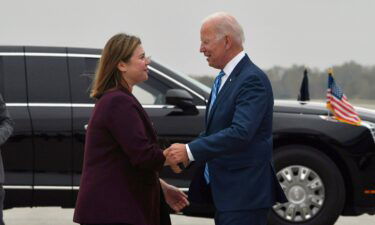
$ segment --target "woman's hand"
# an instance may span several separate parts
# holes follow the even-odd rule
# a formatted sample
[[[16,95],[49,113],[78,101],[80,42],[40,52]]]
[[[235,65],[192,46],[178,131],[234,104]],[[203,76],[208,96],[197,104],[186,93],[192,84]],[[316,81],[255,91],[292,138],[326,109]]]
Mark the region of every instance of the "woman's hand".
[[[160,180],[161,185],[164,195],[165,199],[167,203],[175,212],[179,212],[180,211],[191,203],[187,200],[187,195],[183,192],[174,186],[168,184],[161,179]]]

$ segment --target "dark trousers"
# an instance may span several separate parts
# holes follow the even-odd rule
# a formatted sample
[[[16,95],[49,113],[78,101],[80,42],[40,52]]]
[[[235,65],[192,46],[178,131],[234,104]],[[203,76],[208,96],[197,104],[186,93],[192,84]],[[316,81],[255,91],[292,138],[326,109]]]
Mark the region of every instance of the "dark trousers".
[[[216,211],[215,218],[215,225],[266,225],[267,223],[267,219],[270,208],[262,208],[264,209],[249,210],[239,211],[217,212]]]

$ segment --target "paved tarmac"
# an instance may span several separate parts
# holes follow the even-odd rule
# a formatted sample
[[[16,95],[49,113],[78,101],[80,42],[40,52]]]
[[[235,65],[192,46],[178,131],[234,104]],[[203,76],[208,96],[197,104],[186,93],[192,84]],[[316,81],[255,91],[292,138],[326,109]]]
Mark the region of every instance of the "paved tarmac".
[[[4,218],[7,225],[78,225],[72,222],[73,209],[64,209],[57,207],[38,207],[36,208],[17,208],[9,209],[4,211]],[[214,225],[213,219],[200,218],[196,217],[189,217],[182,215],[172,215],[172,225]],[[357,217],[340,217],[335,225],[375,225],[375,216],[365,215]]]

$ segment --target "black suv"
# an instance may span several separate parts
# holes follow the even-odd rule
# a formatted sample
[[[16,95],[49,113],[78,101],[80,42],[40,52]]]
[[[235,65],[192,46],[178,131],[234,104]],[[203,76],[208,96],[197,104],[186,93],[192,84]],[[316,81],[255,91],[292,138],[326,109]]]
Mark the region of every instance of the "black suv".
[[[6,173],[6,207],[31,206],[51,206],[74,207],[76,197],[79,187],[85,136],[85,126],[95,103],[89,97],[89,86],[102,50],[95,49],[44,47],[0,46],[0,91],[7,103],[8,110],[15,122],[15,133],[1,149]],[[333,220],[340,215],[356,215],[375,212],[375,111],[361,108],[357,108],[364,122],[362,126],[355,126],[338,122],[329,117],[323,104],[292,101],[275,101],[273,130],[274,136],[274,159],[277,176],[289,200],[287,204],[275,205],[269,219],[270,224],[284,225],[299,224],[304,225],[323,224],[326,219]],[[195,138],[204,128],[204,116],[210,89],[197,81],[154,62],[149,65],[149,80],[135,87],[134,93],[150,116],[158,133],[160,145],[165,147],[174,142],[185,143]],[[186,191],[196,167],[192,167],[181,175],[173,174],[167,167],[160,175],[169,182]],[[193,205],[184,211],[188,215],[212,214],[211,208]]]

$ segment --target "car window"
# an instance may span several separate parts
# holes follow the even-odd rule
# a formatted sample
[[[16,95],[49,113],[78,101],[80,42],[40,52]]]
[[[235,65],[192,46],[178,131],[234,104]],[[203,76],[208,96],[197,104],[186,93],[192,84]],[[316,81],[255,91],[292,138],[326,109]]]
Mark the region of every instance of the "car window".
[[[27,56],[26,59],[27,79],[28,85],[28,92],[29,102],[34,103],[70,103],[70,98],[68,76],[67,65],[67,61],[66,57],[56,57],[34,56]]]
[[[94,103],[93,99],[89,97],[91,87],[97,65],[99,58],[79,57],[69,57],[69,71],[71,87],[72,97],[72,103]],[[155,78],[154,72],[151,71],[149,74],[149,79],[146,81],[141,83],[134,86],[132,91],[133,95],[137,98],[140,103],[144,105],[152,105],[165,104],[165,93],[170,87]]]
[[[149,77],[147,81],[141,83],[134,86],[133,89],[133,94],[138,100],[141,104],[146,105],[161,105],[165,104],[165,95],[167,91],[170,87],[155,78],[155,74],[151,71],[149,74]]]
[[[99,58],[79,57],[69,57],[69,72],[71,88],[72,99],[72,103],[94,103],[94,100],[89,97],[92,82],[95,72]]]
[[[20,103],[27,103],[26,96],[26,86],[25,88],[26,83],[25,79],[24,58],[23,56],[0,56],[0,91],[7,102]]]

